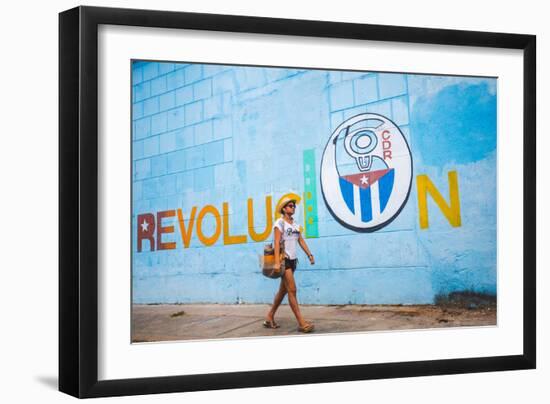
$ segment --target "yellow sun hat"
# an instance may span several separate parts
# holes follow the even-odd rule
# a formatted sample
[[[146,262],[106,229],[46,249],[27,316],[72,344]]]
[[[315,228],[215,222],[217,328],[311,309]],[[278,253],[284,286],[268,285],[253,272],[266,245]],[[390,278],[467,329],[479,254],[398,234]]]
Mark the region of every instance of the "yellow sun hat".
[[[288,204],[288,203],[293,202],[296,204],[296,199],[293,198],[289,196],[285,196],[280,202],[279,204],[280,208],[279,211],[282,215],[284,207]]]

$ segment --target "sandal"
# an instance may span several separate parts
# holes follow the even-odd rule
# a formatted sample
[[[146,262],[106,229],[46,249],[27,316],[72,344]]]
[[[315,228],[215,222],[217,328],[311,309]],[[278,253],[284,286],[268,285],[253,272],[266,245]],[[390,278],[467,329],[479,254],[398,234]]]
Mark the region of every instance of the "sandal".
[[[274,321],[265,320],[263,323],[263,326],[266,328],[275,329],[280,327],[281,326]]]
[[[303,327],[299,326],[298,329],[299,332],[305,333],[309,333],[313,331],[315,327],[314,328],[314,324],[308,323]]]

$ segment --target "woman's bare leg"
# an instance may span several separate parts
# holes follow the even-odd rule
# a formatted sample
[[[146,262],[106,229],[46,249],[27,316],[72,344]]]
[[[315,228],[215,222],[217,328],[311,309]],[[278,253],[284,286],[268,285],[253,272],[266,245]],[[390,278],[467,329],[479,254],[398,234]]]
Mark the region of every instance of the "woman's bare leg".
[[[298,303],[297,298],[297,291],[294,276],[292,270],[289,268],[284,271],[283,277],[288,297],[289,304],[297,320],[300,327],[303,327],[307,325],[307,323],[302,316]]]
[[[274,301],[272,306],[270,310],[267,315],[267,320],[273,322],[274,320],[274,316],[277,310],[285,296],[287,292],[286,293],[286,289],[283,278],[281,280],[279,289],[274,298]]]

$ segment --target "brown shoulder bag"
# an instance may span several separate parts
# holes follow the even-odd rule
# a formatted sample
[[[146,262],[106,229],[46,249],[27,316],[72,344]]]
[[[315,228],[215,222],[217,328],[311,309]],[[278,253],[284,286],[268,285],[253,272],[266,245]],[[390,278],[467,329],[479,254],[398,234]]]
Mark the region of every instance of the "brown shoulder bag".
[[[274,242],[266,244],[264,246],[263,256],[261,256],[261,262],[262,272],[264,276],[274,279],[280,278],[283,272],[282,268],[284,265],[285,254],[284,241],[281,236],[280,243],[280,252],[279,250],[280,264],[278,268],[275,268],[275,255]]]

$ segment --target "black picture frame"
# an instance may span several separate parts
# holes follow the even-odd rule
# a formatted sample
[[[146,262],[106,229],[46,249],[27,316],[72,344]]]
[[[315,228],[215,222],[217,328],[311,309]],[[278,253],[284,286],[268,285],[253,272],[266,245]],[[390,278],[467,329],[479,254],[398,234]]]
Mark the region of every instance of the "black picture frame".
[[[464,31],[287,19],[111,8],[78,7],[59,14],[59,253],[59,391],[81,398],[299,384],[510,370],[531,369],[536,367],[536,141],[536,37],[532,35]],[[523,50],[523,182],[523,354],[506,356],[288,369],[98,381],[98,108],[98,28],[100,24],[283,35],[380,41],[516,49]]]

